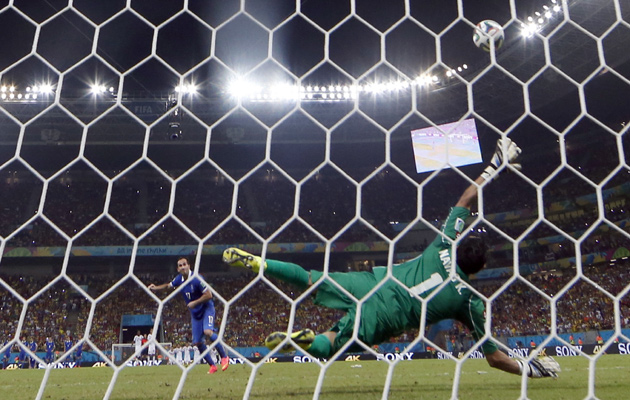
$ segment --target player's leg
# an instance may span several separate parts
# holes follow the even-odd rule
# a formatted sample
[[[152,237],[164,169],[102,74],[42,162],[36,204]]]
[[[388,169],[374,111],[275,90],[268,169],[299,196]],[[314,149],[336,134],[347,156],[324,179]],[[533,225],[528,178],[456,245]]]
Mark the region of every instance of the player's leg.
[[[225,350],[221,343],[218,342],[218,335],[214,331],[214,308],[208,308],[204,314],[203,323],[203,330],[205,335],[209,338],[212,343],[217,342],[215,348],[219,354],[221,359],[220,362],[222,371],[224,371],[228,368],[229,364],[229,359]],[[206,350],[200,347],[198,348],[202,352]],[[210,354],[208,356],[212,358]]]
[[[356,315],[355,311],[350,311],[335,324],[329,331],[316,335],[312,331],[305,329],[291,334],[291,339],[301,348],[316,358],[330,358],[352,338],[354,324],[354,320]],[[273,350],[286,338],[286,332],[274,332],[265,339],[265,346]],[[294,347],[287,343],[278,352],[284,353],[294,351]]]
[[[308,351],[312,345],[316,337],[315,333],[309,329],[303,329],[292,333],[290,336],[292,341],[301,348]],[[278,331],[272,333],[266,337],[264,344],[270,349],[274,349],[287,338],[287,332]],[[279,351],[283,353],[294,351],[293,347],[290,343],[286,343]]]
[[[374,274],[365,272],[351,273],[329,273],[325,280],[319,284],[314,303],[322,306],[346,311],[347,315],[338,322],[332,330],[316,336],[310,329],[301,330],[291,334],[291,339],[301,348],[307,351],[312,355],[319,358],[328,358],[344,345],[352,335],[356,305],[354,298],[363,298],[378,282]],[[324,278],[323,272],[312,270],[308,273],[300,267],[294,264],[269,260],[264,274],[286,280],[277,275],[283,274],[284,277],[293,273],[292,277],[298,277],[302,276],[301,280],[309,285]],[[287,332],[274,332],[266,338],[265,343],[266,347],[273,349],[286,339]],[[292,346],[288,343],[279,350],[283,352],[289,352],[293,350]],[[336,285],[332,284],[331,280],[335,282],[353,296],[349,296]],[[339,335],[341,325],[343,334]]]
[[[198,319],[193,317],[191,318],[192,336],[192,340],[193,346],[197,346],[202,354],[207,348],[204,342],[204,338],[203,321],[206,318]],[[212,374],[216,372],[217,368],[208,351],[203,357],[210,366],[208,373]]]
[[[215,346],[216,351],[219,353],[220,358],[220,362],[222,371],[224,371],[228,368],[229,364],[229,358],[223,346],[218,341],[218,335],[212,330],[206,330],[204,334],[210,338],[211,342],[217,342]],[[212,359],[212,356],[209,352],[208,356]],[[201,348],[200,346],[200,351],[205,351]],[[203,346],[205,350],[205,343]]]
[[[272,260],[263,261],[261,257],[253,255],[237,248],[229,248],[224,251],[223,256],[223,261],[228,265],[247,268],[257,273],[262,266],[264,270],[265,275],[273,277],[292,284],[302,289],[306,288],[312,283],[309,272],[297,264]]]
[[[312,337],[309,344],[306,339],[301,342],[297,340],[303,338],[302,331],[296,332],[291,335],[293,341],[310,354],[319,358],[330,358],[348,343],[353,338],[355,322],[357,315],[356,304],[352,301],[347,313],[327,332]],[[360,321],[356,337],[363,344],[369,346],[380,343],[393,335],[382,322],[390,313],[379,291],[363,303]],[[339,296],[328,286],[318,292],[316,303],[329,307],[341,305]],[[268,337],[265,342],[268,347],[273,349],[287,337],[285,332],[276,332]],[[364,293],[372,283],[369,276],[367,281],[363,282],[364,288],[353,287],[353,293]],[[352,351],[362,351],[365,349],[358,343],[353,343],[345,350]],[[280,351],[292,351],[293,347],[286,344]],[[360,285],[361,278],[359,276],[356,283]]]
[[[214,306],[208,307],[204,313],[203,322],[203,333],[209,338],[212,343],[217,342],[215,348],[219,354],[221,358],[221,370],[224,371],[227,369],[230,364],[230,360],[227,355],[223,346],[219,341],[219,337],[214,331]]]

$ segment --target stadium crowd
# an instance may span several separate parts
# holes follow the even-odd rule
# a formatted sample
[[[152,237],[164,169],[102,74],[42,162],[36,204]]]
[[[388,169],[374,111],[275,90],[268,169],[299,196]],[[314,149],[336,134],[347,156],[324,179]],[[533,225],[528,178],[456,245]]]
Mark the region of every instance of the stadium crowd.
[[[404,224],[414,221],[419,213],[427,223],[437,226],[448,213],[448,205],[443,198],[455,198],[468,182],[447,171],[422,187],[421,210],[417,209],[417,188],[396,171],[385,169],[361,185],[361,216],[389,239],[399,234],[393,221]],[[73,236],[103,213],[107,184],[92,172],[62,174],[49,184],[43,210],[45,215],[67,235]],[[236,215],[261,236],[267,238],[292,216],[295,197],[295,185],[276,170],[269,169],[253,175],[239,184]],[[138,176],[124,176],[114,181],[108,214],[134,235],[143,234],[167,213],[172,183],[150,171]],[[300,216],[325,237],[330,238],[355,216],[355,199],[358,191],[354,183],[335,171],[325,171],[302,183],[299,210]],[[173,214],[201,238],[229,218],[234,185],[225,179],[213,181],[209,191],[199,191],[198,187],[208,187],[206,182],[200,178],[196,181],[183,180],[177,184]],[[579,197],[595,193],[582,179],[572,174],[562,173],[543,189],[543,208],[547,219],[566,232],[579,232],[590,226],[598,217],[596,198],[586,200]],[[491,185],[484,192],[484,208],[487,219],[511,237],[517,237],[538,217],[535,190],[528,182],[518,179],[507,185]],[[43,183],[26,172],[21,172],[0,183],[1,191],[17,194],[3,204],[0,235],[6,237],[37,213]],[[64,239],[39,218],[24,227],[8,241],[9,247],[64,245]],[[625,207],[628,192],[627,173],[619,172],[603,188],[619,190],[604,198],[603,214],[611,223],[626,219]],[[142,240],[143,245],[172,245],[190,241],[190,236],[184,230],[161,224]],[[129,239],[113,224],[99,226],[99,235],[87,235],[82,245],[114,245]],[[226,224],[212,238],[217,243],[243,243],[242,231],[237,229],[238,224]],[[546,224],[539,224],[534,236],[558,234],[554,228]],[[304,239],[304,232],[296,230],[293,237],[288,233],[283,236],[288,242],[299,242]],[[521,219],[497,218],[492,215],[518,212]],[[372,229],[363,232],[363,240],[379,238]]]
[[[599,210],[591,187],[574,174],[561,174],[543,189],[545,218],[555,225],[538,221],[536,192],[525,180],[513,180],[512,185],[491,185],[483,199],[487,222],[474,228],[485,230],[494,244],[488,267],[511,267],[514,263],[512,245],[497,229],[514,238],[522,236],[518,253],[520,265],[570,260],[561,267],[520,278],[499,293],[506,280],[480,280],[478,289],[487,296],[497,293],[492,302],[493,334],[499,337],[549,333],[552,297],[563,295],[557,303],[559,333],[613,328],[615,316],[610,298],[593,286],[594,282],[616,296],[630,280],[627,261],[582,265],[583,278],[575,281],[575,240],[580,239],[580,254],[615,253],[617,249],[629,249],[627,199],[630,186],[624,169],[605,184],[604,210]],[[76,291],[64,278],[23,276],[0,274],[1,278],[24,299],[31,299],[27,306],[0,284],[0,340],[14,336],[23,307],[28,307],[20,337],[33,337],[41,347],[47,337],[53,338],[59,350],[65,337],[82,338],[93,302]],[[456,198],[466,181],[451,185],[430,182],[422,187],[421,207],[418,211],[417,188],[395,170],[382,170],[361,186],[361,216],[387,238],[392,239],[400,233],[396,225],[413,222],[419,212],[426,223],[438,228],[449,209],[443,198]],[[241,293],[253,277],[224,274],[208,278],[217,295],[217,318],[226,322],[223,341],[231,347],[259,346],[270,330],[286,329],[291,311],[291,304],[262,280]],[[102,351],[121,341],[121,318],[123,314],[156,314],[157,304],[147,290],[131,279],[120,282],[104,275],[70,276],[93,298],[106,294],[95,304],[89,339]],[[67,241],[41,217],[19,227],[36,214],[43,183],[24,171],[0,182],[0,191],[12,193],[1,209],[0,235],[6,238],[6,249],[67,245]],[[49,183],[43,213],[64,233],[72,237],[102,214],[107,183],[90,172],[61,174]],[[257,172],[240,184],[235,214],[261,237],[268,238],[293,215],[295,188],[287,177],[271,169]],[[357,188],[347,177],[329,168],[326,173],[314,174],[301,188],[300,217],[328,239],[354,218]],[[134,235],[141,235],[167,213],[172,184],[156,173],[151,180],[140,174],[115,180],[108,214]],[[233,184],[226,179],[214,179],[210,191],[198,191],[200,181],[178,181],[173,214],[201,238],[229,218],[233,192]],[[168,301],[163,312],[164,341],[187,346],[190,332],[189,314],[181,301]],[[75,246],[126,246],[134,243],[113,221],[103,219],[75,240]],[[328,328],[339,317],[334,311],[317,308],[307,296],[296,309],[295,328]],[[141,240],[140,245],[176,245],[197,243],[181,226],[169,218]],[[208,241],[217,244],[255,243],[259,240],[233,218],[224,224]],[[320,240],[315,233],[294,221],[273,240],[297,243]],[[382,241],[378,232],[361,224],[346,231],[339,241]],[[421,252],[428,243],[402,239],[397,244],[397,252]],[[630,301],[626,295],[621,302],[622,326],[630,326]],[[164,281],[165,276],[138,276],[142,284]],[[299,295],[280,283],[274,282],[289,299]],[[593,226],[601,213],[607,218],[584,236],[584,232]],[[455,326],[452,336],[467,335],[461,326]],[[413,332],[392,340],[408,341],[414,337]],[[546,298],[526,283],[525,279],[551,298]],[[225,301],[230,310],[224,315]],[[44,286],[51,285],[34,297]]]
[[[584,274],[593,280],[582,278],[574,282],[575,270],[559,271],[542,275],[532,275],[502,287],[506,282],[492,281],[478,281],[473,284],[484,295],[492,298],[492,333],[498,337],[508,337],[549,334],[551,324],[551,298],[563,295],[557,302],[557,324],[559,333],[614,329],[614,307],[610,297],[597,288],[594,283],[615,296],[622,292],[630,278],[630,263],[624,261],[612,266],[606,263],[593,266],[585,266]],[[291,310],[289,299],[297,299],[301,293],[291,291],[290,286],[271,280],[280,293],[263,281],[255,282],[244,291],[254,277],[250,275],[230,275],[211,276],[208,280],[214,290],[218,324],[225,320],[223,342],[232,347],[260,346],[270,331],[287,329]],[[3,275],[3,280],[25,299],[30,299],[20,337],[34,339],[42,348],[46,338],[51,337],[56,343],[56,350],[63,349],[63,341],[68,335],[75,341],[83,337],[92,302],[80,294],[66,280],[60,280],[34,298],[39,288],[48,283],[46,278],[38,279]],[[126,314],[157,314],[158,304],[141,285],[164,279],[160,276],[144,274],[137,281],[130,279],[118,282],[105,276],[94,275],[73,277],[74,282],[85,288],[92,298],[104,295],[96,303],[89,338],[96,347],[104,351],[112,349],[112,344],[121,342],[122,316]],[[165,303],[162,319],[164,336],[159,340],[172,343],[176,347],[190,344],[190,318],[183,302],[175,297]],[[294,329],[309,328],[320,331],[329,328],[341,316],[337,311],[318,307],[312,303],[311,296],[301,298],[296,307]],[[6,290],[0,290],[0,331],[3,339],[13,338],[24,304]],[[622,329],[630,327],[630,298],[624,296],[620,303]],[[412,341],[418,332],[409,332],[391,340],[395,342]],[[456,324],[450,334],[459,337],[469,335],[461,324]],[[223,313],[228,304],[228,313]]]

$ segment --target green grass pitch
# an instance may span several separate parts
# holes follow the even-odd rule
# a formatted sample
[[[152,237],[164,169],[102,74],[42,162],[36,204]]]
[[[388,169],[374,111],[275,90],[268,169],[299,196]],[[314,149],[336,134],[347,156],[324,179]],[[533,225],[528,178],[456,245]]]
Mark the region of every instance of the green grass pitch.
[[[399,362],[394,368],[388,399],[450,399],[455,369],[455,362],[443,360],[416,360]],[[320,399],[381,399],[389,363],[374,361],[353,362],[330,363],[323,381]],[[320,369],[317,364],[271,363],[261,365],[256,372],[250,395],[250,399],[307,399],[313,397]],[[173,399],[183,371],[175,366],[125,368],[121,370],[110,399]],[[458,398],[470,400],[517,399],[521,396],[521,378],[489,368],[485,360],[468,360],[463,365]],[[208,376],[206,366],[197,366],[190,369],[179,399],[242,399],[253,369],[246,365],[231,365],[227,371]],[[109,368],[52,369],[41,399],[103,399],[114,371]],[[528,380],[527,399],[588,399],[588,370],[589,360],[583,357],[557,358],[563,370],[558,380],[546,379]],[[595,387],[595,399],[621,399],[630,397],[630,357],[619,355],[604,355],[596,362]],[[0,370],[0,391],[2,399],[35,399],[44,375],[44,370]]]

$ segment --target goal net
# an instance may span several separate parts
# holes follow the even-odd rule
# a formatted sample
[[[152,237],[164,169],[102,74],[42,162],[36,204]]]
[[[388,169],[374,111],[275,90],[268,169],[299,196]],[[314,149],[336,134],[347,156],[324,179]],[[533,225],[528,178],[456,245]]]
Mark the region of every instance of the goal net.
[[[0,44],[0,254],[0,355],[35,358],[47,369],[33,398],[46,398],[53,367],[76,357],[77,349],[106,362],[113,372],[103,398],[115,398],[119,374],[143,359],[121,336],[122,315],[145,315],[161,335],[157,355],[192,345],[190,316],[179,290],[154,293],[147,286],[171,281],[177,275],[176,258],[186,255],[211,288],[216,312],[214,329],[219,339],[207,351],[222,343],[234,363],[250,372],[238,396],[275,396],[264,382],[274,374],[266,370],[281,354],[263,349],[264,338],[273,331],[329,330],[344,314],[315,305],[312,296],[322,282],[303,291],[265,275],[226,266],[220,259],[225,248],[237,247],[269,259],[287,260],[321,272],[382,271],[384,279],[362,299],[338,287],[358,309],[393,276],[395,265],[419,256],[432,243],[462,192],[474,182],[493,155],[498,138],[511,138],[522,148],[521,169],[504,165],[498,179],[480,186],[465,232],[483,234],[491,245],[486,268],[467,282],[454,273],[450,276],[481,299],[486,309],[485,337],[476,342],[463,324],[449,321],[429,326],[426,306],[448,282],[437,282],[425,291],[405,286],[419,310],[418,325],[382,344],[360,342],[357,331],[333,359],[377,359],[386,367],[377,393],[386,398],[409,388],[397,372],[415,353],[450,366],[447,396],[457,399],[485,339],[510,356],[531,360],[539,355],[575,355],[589,374],[571,383],[569,397],[607,397],[606,386],[595,387],[599,362],[630,341],[628,177],[630,62],[628,51],[630,6],[626,0],[513,0],[497,2],[389,0],[155,1],[9,0],[0,5],[0,30],[7,39]],[[293,360],[315,362],[318,373],[295,391],[323,398],[335,372],[334,360],[316,359],[298,350]],[[190,384],[195,364],[177,363],[179,384],[145,389],[174,398],[200,396]],[[504,40],[476,46],[472,36],[483,19],[498,22]],[[516,395],[526,399],[532,389],[527,377],[509,376],[521,385]],[[352,396],[361,390],[347,385],[331,389]],[[54,343],[55,358],[46,354],[47,337]]]

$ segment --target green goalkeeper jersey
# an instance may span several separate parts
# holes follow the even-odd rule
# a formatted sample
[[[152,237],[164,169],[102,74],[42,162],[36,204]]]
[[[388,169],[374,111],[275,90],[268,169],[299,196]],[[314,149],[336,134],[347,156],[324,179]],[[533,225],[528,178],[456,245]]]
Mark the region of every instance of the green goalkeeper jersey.
[[[398,335],[407,330],[419,327],[423,305],[419,298],[426,298],[439,288],[426,304],[426,324],[430,325],[444,319],[455,319],[467,325],[476,341],[484,335],[485,310],[484,303],[467,288],[468,278],[453,262],[451,243],[444,236],[454,239],[461,233],[465,225],[464,221],[469,215],[469,209],[460,207],[454,207],[446,220],[442,232],[419,257],[401,264],[393,266],[392,275],[406,287],[391,279],[386,282],[374,293],[369,293],[377,284],[387,277],[387,267],[375,267],[373,272],[329,273],[327,278],[333,280],[356,298],[365,300],[361,308],[358,338],[369,345],[380,343]],[[356,302],[337,287],[324,280],[319,285],[315,300],[316,304],[348,312],[332,329],[338,333],[333,347],[335,351],[352,338],[355,320],[357,316]],[[491,341],[486,341],[482,347],[486,354],[493,353],[498,347]],[[323,277],[323,273],[312,270],[311,275],[314,282]],[[450,273],[453,267],[462,281],[455,279],[451,280]]]
[[[467,208],[459,207],[453,207],[442,229],[443,235],[438,235],[421,256],[401,264],[393,266],[392,275],[410,289],[409,291],[396,284],[386,283],[393,292],[401,310],[408,310],[408,312],[389,313],[387,324],[397,333],[407,329],[419,327],[422,309],[422,304],[415,296],[426,298],[445,282],[449,282],[439,290],[427,303],[426,318],[426,324],[430,325],[444,319],[455,319],[465,324],[469,329],[476,341],[484,335],[485,309],[484,303],[461,281],[469,283],[469,277],[454,263],[451,243],[444,236],[454,239],[461,234],[465,226],[465,219],[471,214]],[[384,279],[387,273],[387,267],[375,267],[374,273],[378,281]],[[482,346],[485,353],[493,353],[498,347],[491,341],[486,341]],[[451,279],[450,274],[454,267],[461,280]]]

